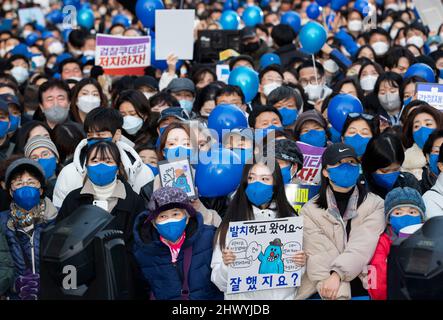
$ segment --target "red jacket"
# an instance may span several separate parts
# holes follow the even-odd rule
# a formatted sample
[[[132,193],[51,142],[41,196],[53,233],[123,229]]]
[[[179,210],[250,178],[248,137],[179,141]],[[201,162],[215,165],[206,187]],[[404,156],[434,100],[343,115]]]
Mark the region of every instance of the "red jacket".
[[[387,300],[387,260],[393,240],[392,237],[393,233],[390,227],[386,232],[381,235],[373,256],[369,264],[370,266],[368,272],[368,291],[370,296],[372,300]],[[371,273],[374,271],[377,272],[375,276]],[[375,283],[371,283],[374,278]]]

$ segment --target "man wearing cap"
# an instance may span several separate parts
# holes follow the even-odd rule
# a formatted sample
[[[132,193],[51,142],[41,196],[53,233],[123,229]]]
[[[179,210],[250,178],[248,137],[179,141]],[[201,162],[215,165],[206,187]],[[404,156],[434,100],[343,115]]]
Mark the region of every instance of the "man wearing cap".
[[[301,182],[297,179],[297,174],[303,167],[303,155],[297,145],[295,141],[288,139],[277,139],[275,142],[275,157],[280,167],[283,179],[284,184],[297,183]]]
[[[249,55],[253,58],[255,68],[258,69],[260,64],[260,57],[264,54],[270,52],[270,50],[266,42],[259,38],[256,31],[256,27],[244,27],[241,32],[242,48],[242,52]]]
[[[0,161],[8,159],[12,154],[15,147],[15,144],[11,142],[8,136],[8,132],[10,125],[10,119],[8,105],[5,101],[0,99]]]
[[[327,132],[327,122],[319,112],[315,110],[310,110],[304,112],[300,114],[295,123],[294,132],[294,136],[295,140],[300,141],[307,144],[318,147],[326,147],[328,139]]]
[[[304,250],[308,253],[308,261],[306,271],[296,298],[303,299],[314,297],[330,300],[343,299],[347,300],[359,296],[369,296],[365,288],[367,284],[367,264],[374,252],[379,238],[385,227],[384,204],[383,200],[375,194],[368,192],[364,184],[359,182],[360,178],[360,165],[357,154],[351,146],[341,143],[336,143],[327,147],[323,155],[322,164],[322,178],[319,194],[310,201],[302,208],[300,213],[304,220],[303,241]]]
[[[166,90],[179,101],[181,107],[186,113],[190,118],[195,118],[195,114],[192,112],[193,104],[195,99],[196,93],[195,86],[191,79],[185,78],[178,78],[172,80],[167,87]]]

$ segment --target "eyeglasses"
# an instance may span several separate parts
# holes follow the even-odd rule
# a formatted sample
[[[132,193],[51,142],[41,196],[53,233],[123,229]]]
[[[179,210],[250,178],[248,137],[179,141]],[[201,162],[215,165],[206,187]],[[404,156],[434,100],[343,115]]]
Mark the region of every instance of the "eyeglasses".
[[[300,84],[304,87],[308,85],[308,84],[315,85],[317,84],[317,80],[314,76],[314,78],[306,79],[300,79]],[[321,81],[321,78],[318,78],[318,83],[322,82]]]
[[[372,121],[374,118],[375,117],[369,114],[361,113],[350,113],[349,112],[348,117],[352,119],[358,118],[362,118],[368,121]]]
[[[28,186],[36,188],[40,188],[40,184],[37,180],[31,179],[29,179],[25,181],[22,180],[14,181],[11,183],[11,188],[14,192],[17,189],[22,188],[20,187]]]

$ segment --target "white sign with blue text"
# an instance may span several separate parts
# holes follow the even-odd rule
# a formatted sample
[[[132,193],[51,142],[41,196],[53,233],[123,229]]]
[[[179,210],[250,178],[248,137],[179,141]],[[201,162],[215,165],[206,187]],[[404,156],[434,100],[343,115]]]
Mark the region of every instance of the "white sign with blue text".
[[[248,292],[271,289],[286,288],[300,286],[302,268],[295,264],[293,258],[297,252],[302,250],[303,228],[303,217],[290,217],[286,218],[263,221],[256,221],[230,222],[227,234],[227,248],[231,250],[236,257],[234,263],[230,264],[228,268],[228,294],[233,294],[243,292]]]
[[[417,83],[417,100],[421,100],[426,102],[438,110],[443,111],[443,84],[429,83]]]

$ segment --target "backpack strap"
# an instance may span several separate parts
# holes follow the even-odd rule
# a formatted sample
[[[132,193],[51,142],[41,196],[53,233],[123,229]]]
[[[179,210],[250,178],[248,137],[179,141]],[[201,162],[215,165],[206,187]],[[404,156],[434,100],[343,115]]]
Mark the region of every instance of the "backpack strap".
[[[189,294],[190,296],[189,287],[189,283],[188,278],[192,257],[192,245],[184,249],[183,272],[184,270],[183,277],[183,281],[182,285],[181,296],[182,300],[189,300]]]

